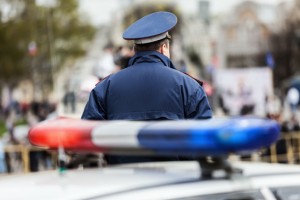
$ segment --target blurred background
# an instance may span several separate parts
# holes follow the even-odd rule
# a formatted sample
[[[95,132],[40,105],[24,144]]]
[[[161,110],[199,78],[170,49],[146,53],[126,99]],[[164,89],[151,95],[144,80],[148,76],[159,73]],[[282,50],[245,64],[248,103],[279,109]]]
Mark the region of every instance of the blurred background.
[[[300,0],[281,0],[257,1],[228,0],[224,1],[212,0],[190,0],[186,1],[174,0],[63,0],[0,0],[0,162],[0,173],[39,171],[55,167],[53,152],[41,151],[30,146],[26,138],[29,128],[39,122],[59,116],[80,118],[89,93],[98,81],[110,74],[126,67],[129,58],[133,55],[132,48],[133,44],[122,39],[122,33],[131,23],[145,15],[155,11],[169,11],[177,14],[178,22],[176,28],[171,31],[172,41],[171,58],[177,69],[204,81],[204,88],[212,106],[215,117],[227,117],[245,115],[251,115],[276,119],[282,126],[283,137],[271,148],[260,154],[261,159],[266,156],[268,162],[298,163],[300,159],[298,140],[299,127],[300,71]]]

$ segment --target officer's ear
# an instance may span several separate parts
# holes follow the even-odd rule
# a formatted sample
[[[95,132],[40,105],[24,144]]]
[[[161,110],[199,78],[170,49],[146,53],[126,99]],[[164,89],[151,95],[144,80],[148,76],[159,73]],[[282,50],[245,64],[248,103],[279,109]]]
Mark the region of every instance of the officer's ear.
[[[167,43],[163,43],[163,48],[169,48],[169,45]]]
[[[168,42],[164,42],[160,47],[160,53],[168,57],[169,58],[170,58],[170,54],[169,43]]]

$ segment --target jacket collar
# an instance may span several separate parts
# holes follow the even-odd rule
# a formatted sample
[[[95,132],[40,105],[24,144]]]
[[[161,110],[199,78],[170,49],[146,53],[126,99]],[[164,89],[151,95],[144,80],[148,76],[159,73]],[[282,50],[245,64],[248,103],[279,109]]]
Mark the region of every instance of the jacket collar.
[[[171,68],[175,69],[174,65],[173,64],[170,59],[166,56],[158,52],[154,51],[140,51],[142,52],[138,52],[130,59],[129,64],[129,66],[133,65],[137,63],[148,62],[160,62],[164,65]]]

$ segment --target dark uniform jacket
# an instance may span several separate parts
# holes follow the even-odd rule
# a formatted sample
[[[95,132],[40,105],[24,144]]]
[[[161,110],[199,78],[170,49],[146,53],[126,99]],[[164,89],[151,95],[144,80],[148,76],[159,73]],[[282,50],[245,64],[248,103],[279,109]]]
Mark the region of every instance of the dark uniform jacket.
[[[182,119],[206,119],[212,117],[212,112],[206,95],[201,85],[192,78],[175,69],[169,58],[158,52],[152,51],[139,52],[129,60],[129,66],[117,73],[111,75],[102,81],[91,91],[90,96],[83,113],[82,118],[93,120],[119,120],[123,119],[132,120],[160,120],[167,119],[171,120]]]

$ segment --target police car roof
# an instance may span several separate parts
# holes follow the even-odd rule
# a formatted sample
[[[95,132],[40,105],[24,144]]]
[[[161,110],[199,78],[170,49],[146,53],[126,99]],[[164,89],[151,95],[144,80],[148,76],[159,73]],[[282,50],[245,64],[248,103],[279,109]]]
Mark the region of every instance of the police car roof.
[[[184,162],[149,163],[126,165],[99,169],[73,170],[68,171],[64,176],[60,176],[56,171],[43,172],[21,175],[12,175],[0,178],[1,198],[14,200],[15,199],[33,200],[37,199],[54,200],[107,199],[174,199],[198,197],[207,197],[210,195],[224,195],[223,198],[207,198],[210,199],[226,199],[225,196],[229,194],[237,194],[250,191],[259,193],[268,199],[275,199],[275,193],[271,193],[281,188],[300,186],[300,168],[297,166],[291,166],[276,164],[261,163],[233,162],[234,165],[244,170],[245,174],[229,179],[223,179],[205,180],[199,179],[199,165],[195,162],[189,160]]]

